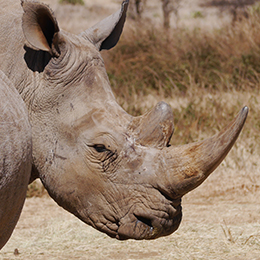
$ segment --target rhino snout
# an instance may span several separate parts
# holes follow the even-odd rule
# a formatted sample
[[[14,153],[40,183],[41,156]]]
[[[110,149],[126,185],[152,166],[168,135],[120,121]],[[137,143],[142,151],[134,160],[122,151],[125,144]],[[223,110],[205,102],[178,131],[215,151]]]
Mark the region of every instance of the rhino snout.
[[[172,233],[177,230],[180,224],[182,217],[181,199],[177,201],[172,202],[163,210],[147,209],[143,210],[137,209],[132,213],[130,213],[120,220],[119,225],[117,232],[116,238],[120,240],[131,239],[141,240],[144,239],[148,240],[157,238],[162,236],[166,236]]]

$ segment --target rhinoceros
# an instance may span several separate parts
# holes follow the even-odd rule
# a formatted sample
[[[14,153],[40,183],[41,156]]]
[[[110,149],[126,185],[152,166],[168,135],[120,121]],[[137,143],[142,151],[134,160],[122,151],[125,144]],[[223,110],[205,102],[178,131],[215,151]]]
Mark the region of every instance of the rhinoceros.
[[[1,200],[1,210],[11,204],[18,217],[25,195],[24,190],[28,182],[28,171],[30,176],[30,182],[39,177],[50,196],[62,207],[86,223],[114,238],[121,239],[153,239],[171,234],[178,229],[182,218],[181,198],[187,193],[200,185],[221,162],[234,144],[246,120],[248,108],[244,107],[228,127],[213,137],[201,141],[180,146],[170,146],[170,140],[174,130],[174,119],[171,107],[163,101],[158,103],[152,110],[141,116],[134,117],[125,112],[118,104],[112,91],[100,51],[114,47],[119,40],[125,21],[128,4],[128,0],[123,2],[120,10],[78,35],[71,34],[60,29],[53,12],[48,6],[35,1],[1,0],[0,5],[0,68],[9,80],[4,82],[4,89],[14,86],[22,99],[12,106],[21,106],[21,114],[17,114],[17,118],[24,119],[13,138],[9,140],[9,149],[5,150],[2,143],[8,138],[10,129],[3,129],[1,133],[1,165],[5,164],[5,156],[13,157],[17,151],[13,164],[28,158],[23,162],[31,164],[31,170],[28,164],[19,168],[10,164],[13,171],[10,181],[22,183],[16,187],[15,196]],[[5,97],[1,96],[1,110],[4,105],[3,100],[12,103],[17,94]],[[0,227],[5,226],[12,228],[1,213]],[[20,205],[12,203],[13,197],[20,198]],[[1,118],[3,122],[12,121],[11,117]],[[1,242],[6,240],[1,229]],[[29,115],[24,110],[24,103]],[[29,153],[32,147],[31,159]]]

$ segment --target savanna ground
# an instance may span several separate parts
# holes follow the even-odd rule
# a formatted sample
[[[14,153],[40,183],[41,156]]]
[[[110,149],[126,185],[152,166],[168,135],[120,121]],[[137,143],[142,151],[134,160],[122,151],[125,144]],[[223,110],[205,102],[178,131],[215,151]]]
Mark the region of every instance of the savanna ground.
[[[128,19],[123,36],[118,46],[112,50],[103,54],[112,86],[120,104],[130,113],[138,115],[155,105],[159,100],[164,100],[172,106],[175,117],[175,133],[172,139],[172,144],[182,144],[203,139],[219,131],[235,116],[245,104],[250,108],[249,115],[242,133],[231,152],[218,168],[200,187],[183,197],[183,218],[180,228],[170,236],[151,241],[120,241],[114,240],[86,225],[55,204],[36,182],[30,187],[24,209],[13,235],[0,254],[0,259],[222,259],[260,259],[260,133],[260,9],[257,5],[248,9],[247,18],[243,17],[232,23],[232,18],[226,8],[202,7],[198,1],[183,0],[179,12],[179,20],[172,18],[172,28],[167,31],[162,29],[162,16],[160,8],[160,1],[148,0],[141,22]],[[60,27],[76,33],[80,32],[117,9],[119,5],[119,0],[85,0],[85,6],[60,5],[57,1],[46,0],[56,12]]]

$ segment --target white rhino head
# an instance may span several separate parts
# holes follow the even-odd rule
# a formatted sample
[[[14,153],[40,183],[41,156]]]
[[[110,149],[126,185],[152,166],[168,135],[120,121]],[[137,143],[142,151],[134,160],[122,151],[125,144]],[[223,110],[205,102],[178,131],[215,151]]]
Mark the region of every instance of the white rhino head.
[[[244,108],[230,126],[217,135],[203,141],[177,147],[170,146],[169,142],[174,130],[172,109],[162,101],[151,111],[141,117],[133,117],[125,112],[117,103],[111,89],[100,50],[112,48],[119,39],[125,20],[128,1],[124,1],[120,10],[78,36],[60,30],[52,11],[45,5],[36,2],[22,1],[24,11],[22,27],[27,44],[24,48],[24,59],[31,78],[30,83],[24,84],[21,94],[28,107],[33,139],[33,167],[32,178],[40,177],[49,194],[57,203],[80,219],[112,237],[120,239],[152,239],[170,234],[178,228],[182,218],[181,199],[183,195],[200,185],[220,163],[231,148],[243,127],[247,114],[247,108]]]

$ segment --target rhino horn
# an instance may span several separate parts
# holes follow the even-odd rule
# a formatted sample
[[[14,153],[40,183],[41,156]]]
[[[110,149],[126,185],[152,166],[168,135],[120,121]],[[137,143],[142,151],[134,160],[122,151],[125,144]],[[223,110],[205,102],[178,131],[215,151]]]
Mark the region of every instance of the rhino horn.
[[[86,39],[91,41],[99,50],[106,49],[106,50],[110,49],[116,45],[121,35],[124,26],[129,0],[125,0],[122,4],[121,9],[116,12],[90,28],[80,34],[80,36],[81,36]]]
[[[145,114],[139,117],[135,117],[128,128],[132,131],[135,137],[135,142],[144,146],[153,147],[158,149],[162,149],[163,147],[168,146],[169,142],[174,131],[174,120],[173,113],[171,107],[167,103],[163,102],[159,102],[152,110]]]
[[[170,147],[166,147],[160,152],[159,159],[160,163],[159,164],[163,169],[166,173],[167,187],[162,183],[158,183],[160,191],[172,198],[176,198],[180,197],[199,186],[222,161],[230,150],[238,137],[242,129],[248,114],[248,108],[244,107],[237,116],[230,124],[230,125],[220,132],[212,137],[199,142],[189,144],[181,146]],[[172,173],[170,169],[174,169],[174,174]]]

